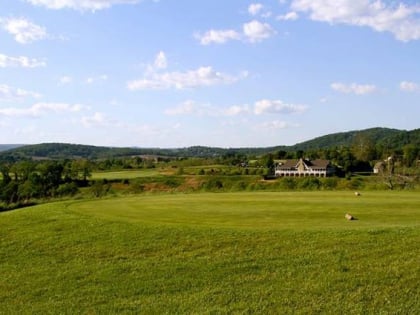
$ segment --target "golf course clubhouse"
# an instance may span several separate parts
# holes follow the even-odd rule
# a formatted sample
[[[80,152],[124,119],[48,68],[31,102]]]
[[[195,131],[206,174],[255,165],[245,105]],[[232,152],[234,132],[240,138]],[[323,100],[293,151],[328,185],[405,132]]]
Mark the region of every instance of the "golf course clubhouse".
[[[296,160],[287,160],[283,163],[278,164],[275,169],[275,176],[280,177],[289,177],[287,176],[296,177],[314,176],[317,177],[325,177],[333,175],[335,173],[335,169],[330,163],[330,161],[321,159],[309,160],[303,158]]]

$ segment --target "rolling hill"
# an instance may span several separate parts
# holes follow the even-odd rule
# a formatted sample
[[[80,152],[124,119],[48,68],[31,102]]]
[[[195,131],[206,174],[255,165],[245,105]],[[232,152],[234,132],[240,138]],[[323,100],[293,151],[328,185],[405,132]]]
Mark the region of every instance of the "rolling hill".
[[[87,158],[91,159],[106,158],[140,155],[149,155],[171,157],[210,157],[233,154],[256,155],[260,155],[281,150],[288,151],[306,151],[339,147],[351,146],[356,136],[361,135],[368,138],[378,146],[384,147],[395,150],[400,149],[408,144],[420,146],[420,128],[410,131],[386,128],[369,128],[371,129],[357,130],[326,135],[307,141],[290,146],[279,146],[260,148],[223,148],[200,146],[195,146],[184,148],[169,149],[161,148],[127,148],[59,143],[48,143],[29,145],[0,145],[0,159],[6,159],[37,158],[44,159]]]

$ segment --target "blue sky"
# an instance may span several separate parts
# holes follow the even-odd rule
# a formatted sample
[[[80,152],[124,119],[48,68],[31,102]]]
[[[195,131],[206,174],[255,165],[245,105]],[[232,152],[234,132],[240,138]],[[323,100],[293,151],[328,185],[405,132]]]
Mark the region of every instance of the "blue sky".
[[[420,128],[420,5],[419,1],[339,0],[202,1],[184,0],[0,0],[0,143],[24,143],[61,142],[111,146],[176,147],[199,145],[226,147],[257,147],[293,144],[326,134],[379,126],[409,130]]]

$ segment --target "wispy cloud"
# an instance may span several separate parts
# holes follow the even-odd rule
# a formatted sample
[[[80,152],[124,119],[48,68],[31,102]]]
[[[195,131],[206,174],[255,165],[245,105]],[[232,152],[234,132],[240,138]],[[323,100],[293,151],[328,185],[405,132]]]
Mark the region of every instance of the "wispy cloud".
[[[199,33],[195,33],[194,36],[202,45],[217,44],[223,44],[229,41],[235,40],[239,40],[245,42],[257,43],[269,38],[277,33],[268,23],[263,23],[257,20],[253,20],[249,22],[242,25],[242,33],[232,29],[218,30],[213,29],[208,31],[203,34]]]
[[[33,98],[40,98],[42,95],[38,93],[30,91],[25,90],[20,88],[15,88],[4,84],[0,84],[0,100],[13,101],[19,101],[23,100],[28,97]]]
[[[234,76],[216,71],[212,67],[209,66],[205,67],[201,67],[195,70],[190,70],[185,72],[147,73],[145,78],[137,80],[129,81],[127,84],[127,88],[132,91],[136,90],[153,89],[184,89],[218,85],[231,84],[247,76],[246,72],[242,73],[238,76]]]
[[[410,6],[403,3],[397,3],[394,1],[387,2],[379,0],[315,0],[293,0],[291,6],[292,10],[299,12],[307,13],[311,20],[325,22],[332,24],[344,24],[369,27],[374,30],[380,32],[391,32],[397,40],[406,42],[420,39],[420,5],[414,5]]]
[[[253,16],[257,15],[263,8],[264,7],[263,4],[259,3],[253,3],[249,5],[248,9],[248,13]]]
[[[59,84],[62,85],[64,85],[72,83],[73,80],[72,77],[68,76],[62,76],[59,80]]]
[[[209,104],[200,104],[192,100],[188,100],[175,107],[166,109],[164,112],[167,115],[173,116],[178,115],[184,115],[207,116],[217,117],[224,116],[236,116],[241,114],[250,113],[249,106],[247,105],[236,105],[228,107],[219,107]]]
[[[168,63],[166,55],[163,51],[160,51],[156,56],[154,63],[154,67],[157,69],[166,69],[168,65]]]
[[[104,113],[99,112],[95,112],[93,115],[89,116],[83,116],[80,121],[84,127],[89,128],[94,127],[105,126],[109,125],[109,121]]]
[[[305,105],[284,103],[283,101],[279,100],[273,100],[263,99],[256,102],[254,108],[254,112],[256,115],[267,114],[284,114],[301,113],[307,110],[307,106]]]
[[[13,117],[22,117],[26,116],[33,117],[37,117],[50,112],[60,114],[58,113],[78,112],[82,110],[85,106],[78,104],[56,103],[37,103],[27,108],[8,107],[10,108],[0,108],[0,116]]]
[[[29,58],[25,56],[13,57],[8,56],[3,54],[0,54],[0,68],[15,67],[29,68],[44,67],[46,66],[46,62],[33,58]]]
[[[22,44],[26,44],[31,43],[35,41],[46,39],[48,36],[46,28],[33,23],[25,18],[5,18],[0,20],[0,24],[4,30],[11,34],[18,43]]]
[[[88,77],[85,81],[86,84],[92,84],[96,82],[103,81],[107,81],[108,79],[108,75],[104,74],[103,75],[92,77]]]
[[[420,92],[420,84],[408,81],[402,81],[400,84],[400,90],[407,92]]]
[[[331,84],[331,88],[336,91],[339,92],[347,94],[351,94],[362,95],[369,94],[374,92],[378,89],[375,85],[369,84],[356,84],[358,83],[347,84],[336,82]]]
[[[213,115],[214,113],[210,105],[197,104],[195,101],[189,100],[175,107],[171,108],[169,108],[164,111],[165,115],[173,116],[182,115],[199,115],[197,116],[206,115]]]
[[[185,115],[208,116],[218,117],[225,116],[253,115],[272,114],[289,114],[302,113],[307,110],[307,105],[287,104],[279,100],[275,100],[261,99],[263,100],[256,101],[254,105],[250,106],[246,104],[242,105],[236,105],[225,107],[216,106],[209,104],[200,104],[194,101],[189,100],[175,107],[166,109],[164,113],[167,115]]]
[[[299,124],[293,123],[292,123],[285,121],[273,120],[275,121],[269,121],[258,125],[257,128],[259,130],[277,130],[281,129],[294,128],[299,127]]]
[[[240,40],[242,37],[242,35],[236,31],[231,29],[225,30],[213,30],[213,29],[208,31],[203,34],[197,33],[193,36],[199,40],[202,45],[208,45],[213,43],[216,44],[222,44],[232,40]]]
[[[277,18],[278,20],[291,21],[297,20],[299,17],[299,16],[296,12],[292,11],[287,13],[286,14],[277,16]]]

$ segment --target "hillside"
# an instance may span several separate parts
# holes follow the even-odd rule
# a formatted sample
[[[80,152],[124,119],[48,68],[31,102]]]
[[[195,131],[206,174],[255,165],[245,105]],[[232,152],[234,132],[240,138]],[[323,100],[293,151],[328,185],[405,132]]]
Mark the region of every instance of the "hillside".
[[[22,144],[0,144],[0,152],[9,150],[20,147],[25,146]]]
[[[251,155],[260,155],[281,150],[288,151],[306,151],[339,147],[347,147],[352,145],[356,135],[362,135],[368,138],[378,146],[385,147],[389,149],[397,150],[408,144],[420,146],[420,129],[409,131],[385,128],[370,128],[372,129],[359,130],[336,133],[323,136],[291,146],[280,146],[260,148],[221,148],[200,146],[196,146],[185,148],[169,149],[159,148],[122,148],[60,143],[47,143],[23,146],[15,145],[0,145],[3,150],[0,154],[0,159],[40,158],[41,159],[49,158],[54,159],[77,158],[86,158],[93,159],[140,155],[148,155],[170,157],[211,157],[234,154]]]
[[[362,135],[368,138],[378,146],[383,146],[392,149],[399,149],[408,144],[420,145],[420,129],[409,131],[385,128],[370,128],[370,129],[350,131],[331,134],[315,138],[292,146],[293,150],[300,150],[307,151],[305,150],[324,149],[334,147],[351,146],[356,135]]]

